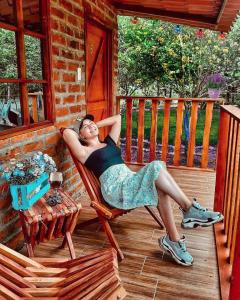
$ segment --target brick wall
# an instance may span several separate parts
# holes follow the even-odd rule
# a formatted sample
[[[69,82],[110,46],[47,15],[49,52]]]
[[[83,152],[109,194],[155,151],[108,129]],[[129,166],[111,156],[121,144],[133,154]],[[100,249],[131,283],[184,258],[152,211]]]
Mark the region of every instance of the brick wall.
[[[64,186],[74,199],[79,199],[79,196],[86,193],[77,171],[61,140],[59,132],[59,128],[68,126],[73,124],[76,116],[80,114],[84,115],[86,111],[85,91],[84,72],[82,75],[82,80],[80,84],[75,81],[77,68],[81,67],[83,71],[85,67],[84,38],[84,8],[97,19],[114,28],[113,33],[113,99],[115,99],[116,88],[117,64],[117,24],[116,13],[106,0],[91,0],[87,1],[77,0],[51,0],[51,16],[52,60],[53,98],[54,96],[56,104],[55,110],[56,112],[56,122],[53,126],[19,135],[6,139],[0,141],[0,159],[7,159],[9,155],[13,156],[20,155],[33,150],[40,150],[52,156],[56,162],[59,170],[63,172],[64,178]],[[0,182],[0,242],[5,243],[14,248],[20,248],[23,243],[23,238],[22,233],[19,227],[19,221],[16,213],[12,208],[7,184]]]

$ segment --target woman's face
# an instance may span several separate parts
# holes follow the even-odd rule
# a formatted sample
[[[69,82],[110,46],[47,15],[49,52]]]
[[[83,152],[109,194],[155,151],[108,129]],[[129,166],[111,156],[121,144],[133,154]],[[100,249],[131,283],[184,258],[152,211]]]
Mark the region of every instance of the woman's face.
[[[99,132],[97,125],[92,121],[87,119],[83,121],[83,123],[82,127],[79,132],[80,136],[81,137],[85,140],[87,140],[93,137],[98,136]]]

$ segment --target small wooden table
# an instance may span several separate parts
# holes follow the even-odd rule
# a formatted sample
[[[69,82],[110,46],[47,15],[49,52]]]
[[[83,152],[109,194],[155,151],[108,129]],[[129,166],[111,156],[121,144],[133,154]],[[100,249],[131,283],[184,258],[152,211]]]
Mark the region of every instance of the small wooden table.
[[[33,205],[30,209],[26,210],[20,210],[19,215],[26,244],[29,257],[34,257],[34,248],[36,244],[42,242],[50,240],[57,238],[62,237],[64,238],[61,247],[63,249],[67,243],[70,253],[72,259],[76,258],[75,252],[73,244],[71,235],[76,225],[77,221],[81,208],[81,204],[76,202],[65,192],[61,189],[59,189],[62,199],[62,203],[54,206],[49,206],[46,202],[47,198],[53,193],[52,189],[47,193]]]

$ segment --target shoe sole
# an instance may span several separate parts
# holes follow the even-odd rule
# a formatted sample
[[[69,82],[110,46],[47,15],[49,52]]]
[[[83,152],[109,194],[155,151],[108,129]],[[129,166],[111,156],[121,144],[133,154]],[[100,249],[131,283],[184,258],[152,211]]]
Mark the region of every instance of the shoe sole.
[[[162,250],[167,253],[170,254],[170,255],[178,264],[189,267],[193,265],[193,260],[192,263],[184,263],[180,260],[178,258],[172,249],[167,245],[163,244],[161,239],[157,240],[159,241],[159,245]]]
[[[215,220],[209,221],[205,223],[200,220],[193,220],[189,219],[186,223],[182,222],[181,225],[182,228],[187,229],[191,229],[199,227],[208,227],[216,223],[221,222],[224,218],[224,217],[222,214],[220,218]]]

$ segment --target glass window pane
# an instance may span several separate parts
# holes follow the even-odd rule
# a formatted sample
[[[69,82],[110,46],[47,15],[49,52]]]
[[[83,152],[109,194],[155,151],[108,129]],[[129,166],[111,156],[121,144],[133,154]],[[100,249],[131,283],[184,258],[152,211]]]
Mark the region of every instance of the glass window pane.
[[[17,69],[17,62],[16,47],[15,32],[8,30],[7,30],[0,28],[0,43],[1,47],[0,56],[0,78],[18,78]]]
[[[41,32],[40,12],[39,7],[40,7],[39,2],[41,1],[37,0],[23,0],[23,9],[24,27],[26,29],[28,29],[35,32]]]
[[[28,84],[28,100],[30,116],[30,123],[37,123],[45,120],[44,111],[44,105],[45,97],[43,89],[43,84]]]
[[[15,83],[0,83],[0,132],[9,129],[17,127],[22,125],[21,111],[20,98],[19,89],[19,85]]]
[[[15,25],[16,25],[16,20],[14,10],[15,12],[14,6],[15,8],[14,0],[1,0],[0,3],[0,8],[1,6],[0,13],[0,21],[8,24]]]
[[[24,39],[25,43],[26,66],[27,70],[27,78],[36,80],[38,79],[42,79],[42,71],[41,52],[41,40],[38,39],[30,36],[25,35]]]

